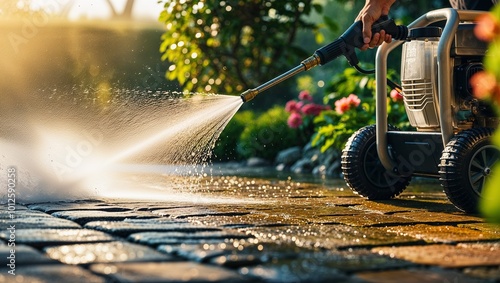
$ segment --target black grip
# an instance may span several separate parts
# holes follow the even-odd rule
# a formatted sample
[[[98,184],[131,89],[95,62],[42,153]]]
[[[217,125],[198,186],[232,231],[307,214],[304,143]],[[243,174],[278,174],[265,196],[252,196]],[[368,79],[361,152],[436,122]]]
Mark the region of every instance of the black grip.
[[[346,46],[344,41],[340,38],[322,47],[317,50],[316,51],[315,53],[320,59],[321,66],[333,60],[346,53]]]
[[[362,30],[363,25],[361,21],[357,21],[350,26],[338,39],[329,44],[318,49],[315,53],[320,59],[321,65],[323,65],[333,60],[342,55],[346,57],[351,65],[358,63],[354,49],[355,47],[360,48],[364,45]],[[405,40],[408,35],[408,28],[404,26],[399,26],[395,24],[394,20],[390,19],[386,16],[383,16],[372,25],[372,33],[377,33],[384,29],[386,33],[391,35],[394,40]]]
[[[372,27],[372,33],[377,33],[383,30],[387,33],[385,34],[390,34],[394,40],[404,40],[407,38],[408,34],[408,28],[404,26],[400,26],[396,25],[393,19],[384,18],[382,21],[377,21]]]

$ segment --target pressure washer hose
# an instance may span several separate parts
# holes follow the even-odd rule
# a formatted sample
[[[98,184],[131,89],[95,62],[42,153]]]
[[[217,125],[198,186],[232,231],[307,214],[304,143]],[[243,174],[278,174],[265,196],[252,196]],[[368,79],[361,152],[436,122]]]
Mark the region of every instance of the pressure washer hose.
[[[345,56],[351,66],[357,66],[359,63],[355,52],[355,48],[359,48],[363,46],[362,25],[362,21],[358,21],[353,24],[337,39],[329,44],[322,47],[315,51],[313,55],[302,61],[300,65],[255,88],[247,90],[240,95],[243,102],[247,102],[251,100],[260,93],[302,72],[310,69],[319,65],[323,65],[343,55]],[[391,35],[394,40],[403,40],[407,39],[408,33],[408,29],[406,26],[396,25],[394,21],[384,16],[375,23],[372,28],[372,33],[376,33],[382,30]]]

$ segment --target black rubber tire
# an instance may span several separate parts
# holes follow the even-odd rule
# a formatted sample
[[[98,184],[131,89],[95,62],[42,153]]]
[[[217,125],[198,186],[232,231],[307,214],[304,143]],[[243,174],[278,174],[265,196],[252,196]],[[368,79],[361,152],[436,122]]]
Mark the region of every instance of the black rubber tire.
[[[468,213],[478,213],[478,205],[484,184],[491,172],[491,168],[496,161],[500,158],[500,152],[498,148],[491,143],[490,139],[495,129],[487,128],[472,128],[474,129],[465,130],[454,136],[443,150],[439,167],[440,180],[445,193],[450,201],[459,209]]]
[[[342,153],[341,161],[344,178],[349,187],[356,193],[371,200],[381,200],[390,199],[400,194],[408,185],[412,176],[397,176],[385,169],[381,163],[376,148],[376,132],[375,125],[371,125],[362,128],[355,132],[349,139]],[[389,130],[398,130],[396,127],[389,125]]]

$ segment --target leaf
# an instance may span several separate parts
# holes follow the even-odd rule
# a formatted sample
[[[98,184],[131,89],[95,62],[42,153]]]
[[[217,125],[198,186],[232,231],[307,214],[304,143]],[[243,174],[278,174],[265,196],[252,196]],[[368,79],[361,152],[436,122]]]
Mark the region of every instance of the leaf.
[[[492,176],[488,179],[485,187],[481,197],[480,206],[480,210],[482,214],[487,220],[491,222],[500,223],[500,206],[498,205],[500,198],[500,190],[498,186],[500,183],[500,174],[497,174],[500,170],[500,163],[496,163],[492,171],[497,173],[490,175]]]
[[[314,10],[319,14],[322,14],[323,12],[323,6],[319,4],[314,4],[312,5]]]
[[[327,151],[334,143],[334,139],[328,139],[328,141],[327,139],[325,143],[320,149],[320,151],[323,153]]]
[[[323,19],[324,22],[329,29],[329,30],[333,32],[337,32],[339,30],[339,26],[338,26],[337,22],[333,21],[330,17],[326,16],[324,16]]]

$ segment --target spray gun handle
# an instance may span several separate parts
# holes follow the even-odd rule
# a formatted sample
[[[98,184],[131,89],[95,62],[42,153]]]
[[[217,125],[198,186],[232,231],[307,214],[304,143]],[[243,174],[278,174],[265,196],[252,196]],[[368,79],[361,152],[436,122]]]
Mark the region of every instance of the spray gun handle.
[[[386,33],[391,35],[393,39],[398,40],[406,40],[408,36],[408,29],[406,26],[400,25],[396,25],[393,19],[389,19],[388,16],[383,16],[377,21],[376,21],[372,27],[372,33],[376,33],[382,31],[380,30],[384,30]]]
[[[364,45],[362,31],[362,21],[357,21],[350,26],[338,39],[329,44],[318,49],[315,53],[320,59],[320,65],[323,65],[333,60],[342,55],[344,55],[352,66],[357,65],[359,62],[355,53],[355,47],[359,48]],[[391,35],[393,39],[400,40],[406,40],[408,33],[408,28],[404,26],[400,26],[396,25],[393,19],[389,19],[387,16],[384,16],[377,20],[372,27],[372,33],[376,33],[385,30],[387,34]]]

